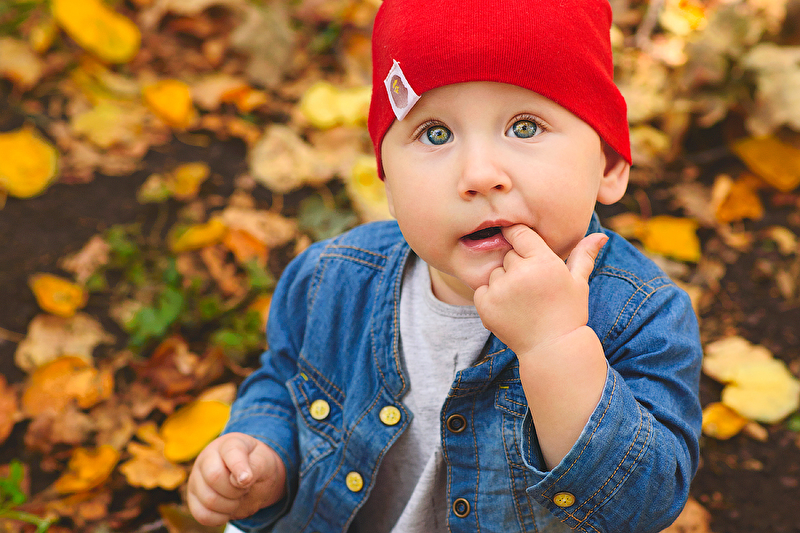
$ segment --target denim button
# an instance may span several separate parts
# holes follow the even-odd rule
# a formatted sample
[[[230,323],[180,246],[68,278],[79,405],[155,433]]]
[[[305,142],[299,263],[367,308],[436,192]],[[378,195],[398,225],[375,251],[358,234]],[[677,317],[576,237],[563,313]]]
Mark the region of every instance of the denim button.
[[[330,407],[327,401],[319,399],[311,403],[309,410],[311,417],[317,420],[324,420],[329,415],[330,411]]]
[[[459,433],[463,431],[466,427],[466,419],[462,415],[458,414],[454,414],[447,418],[446,425],[449,430],[454,433]]]
[[[562,508],[570,507],[574,504],[576,499],[574,495],[568,492],[560,492],[555,494],[553,498],[553,502],[558,506]]]
[[[358,492],[362,489],[364,484],[362,476],[358,472],[353,471],[348,473],[345,480],[347,488],[352,492]]]
[[[379,418],[384,425],[389,426],[393,426],[397,424],[400,420],[401,414],[398,408],[391,405],[389,405],[382,408],[379,413]]]
[[[470,504],[466,499],[462,498],[457,498],[453,503],[452,510],[453,508],[453,512],[457,517],[462,518],[466,517],[470,512]]]

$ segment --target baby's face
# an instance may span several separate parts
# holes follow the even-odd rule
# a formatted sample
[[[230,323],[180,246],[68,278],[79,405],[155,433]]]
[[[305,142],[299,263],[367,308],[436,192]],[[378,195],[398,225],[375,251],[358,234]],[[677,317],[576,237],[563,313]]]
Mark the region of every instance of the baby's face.
[[[390,208],[411,248],[430,265],[434,291],[438,298],[453,304],[471,304],[473,290],[488,282],[489,275],[511,248],[499,232],[499,227],[522,223],[536,231],[559,257],[565,259],[585,234],[596,202],[613,203],[621,197],[627,184],[627,163],[613,151],[605,148],[597,133],[578,117],[547,98],[519,86],[490,82],[469,82],[440,87],[425,93],[404,119],[393,123],[383,140],[381,153]]]

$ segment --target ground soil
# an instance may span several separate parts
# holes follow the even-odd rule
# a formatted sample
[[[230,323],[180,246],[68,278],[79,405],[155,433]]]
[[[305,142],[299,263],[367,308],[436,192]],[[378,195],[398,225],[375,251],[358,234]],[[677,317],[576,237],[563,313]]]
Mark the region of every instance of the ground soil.
[[[135,192],[150,172],[179,162],[201,159],[207,161],[219,178],[204,191],[213,194],[229,194],[233,177],[242,170],[245,149],[235,143],[216,143],[204,150],[175,142],[167,148],[148,154],[141,171],[125,177],[98,176],[92,183],[67,185],[56,184],[40,197],[22,200],[10,198],[0,213],[0,327],[24,335],[28,324],[39,311],[26,282],[32,272],[57,271],[57,259],[80,249],[90,236],[114,224],[134,222],[153,223],[157,207],[136,203]],[[702,462],[691,492],[712,514],[711,528],[715,533],[800,532],[800,444],[798,434],[779,424],[769,428],[769,437],[764,443],[742,434],[726,442],[704,438],[702,442]],[[752,274],[760,252],[738,256],[728,268],[719,293],[703,312],[704,334],[708,336],[737,333],[768,347],[789,363],[800,355],[800,307],[786,304],[774,297],[772,284]],[[18,428],[0,450],[0,464],[16,457],[35,464],[37,459],[24,450],[22,429]],[[0,339],[0,371],[12,382],[20,381],[25,375],[13,365],[14,342]],[[795,206],[770,212],[762,225],[778,224],[790,227],[797,233]],[[702,383],[703,405],[719,399],[720,386],[704,376]],[[102,301],[90,301],[89,313],[102,314]],[[628,193],[631,200],[638,193],[635,187]]]

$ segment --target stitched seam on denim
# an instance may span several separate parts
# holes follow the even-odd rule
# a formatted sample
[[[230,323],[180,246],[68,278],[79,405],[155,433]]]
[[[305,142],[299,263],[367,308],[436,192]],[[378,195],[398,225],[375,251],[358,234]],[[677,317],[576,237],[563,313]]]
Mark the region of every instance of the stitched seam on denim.
[[[352,250],[364,253],[384,260],[388,259],[388,255],[382,254],[371,250],[356,246],[335,244],[331,243],[330,245],[326,246],[326,249],[331,249]]]
[[[445,430],[445,425],[446,425],[444,412],[445,414],[448,410],[451,399],[448,394],[445,400],[443,407],[440,413],[440,437],[442,444],[443,459],[445,462],[447,468],[446,485],[446,500],[448,503],[448,507],[450,507],[449,502],[451,501],[452,493],[451,489],[452,479],[452,466],[449,459],[447,448],[444,444],[446,439]],[[449,509],[446,516],[446,523],[448,527],[450,531],[451,514]]]
[[[470,417],[471,421],[470,426],[473,438],[473,448],[475,451],[476,476],[474,499],[474,509],[473,514],[475,522],[476,531],[480,532],[481,530],[478,518],[478,499],[479,493],[478,489],[480,482],[480,474],[481,472],[480,463],[478,459],[478,445],[477,436],[475,430],[475,416],[477,396],[473,396],[472,407],[470,413]]]
[[[625,454],[621,459],[615,469],[604,483],[582,504],[573,512],[577,511],[603,490],[607,484],[611,481],[620,469],[631,452],[636,445],[645,423],[646,419],[643,415],[641,407],[639,407],[640,422],[639,427],[628,449]],[[606,502],[625,479],[627,475],[622,475],[621,478],[603,501],[596,503],[594,507],[587,512],[583,520],[579,522],[584,522],[595,510]],[[636,465],[638,460],[646,448],[645,444],[649,438],[650,430],[648,428],[648,434],[643,443],[638,455],[634,460],[629,468],[628,473]]]
[[[567,475],[572,468],[576,465],[590,444],[594,436],[611,406],[614,395],[614,391],[616,390],[617,380],[616,375],[614,375],[614,380],[607,404],[601,416],[591,434],[588,438],[586,444],[570,466],[565,471],[561,476],[550,484],[542,493],[543,494],[550,491],[563,477]]]
[[[636,315],[641,308],[654,294],[662,289],[673,286],[670,284],[664,284],[647,292],[643,290],[644,286],[638,287],[625,303],[622,307],[613,325],[608,331],[601,342],[604,344],[611,334],[617,327],[625,310],[637,294],[640,292],[644,293],[644,296],[639,304],[633,312],[632,312],[627,324],[614,336],[617,337],[624,332],[636,316]]]
[[[256,416],[272,416],[280,418],[283,418],[288,421],[293,421],[296,414],[297,413],[293,410],[286,409],[281,406],[273,405],[257,405],[240,410],[237,415],[228,422],[233,423],[241,419]],[[271,413],[272,410],[278,411],[282,411],[282,413]]]
[[[320,255],[321,258],[334,258],[341,259],[361,264],[365,266],[379,270],[383,269],[385,265],[376,264],[362,259],[349,256],[342,254],[329,253],[325,253]]]
[[[503,449],[506,455],[507,463],[509,467],[509,479],[510,491],[512,496],[519,526],[524,530],[524,521],[522,515],[522,510],[516,488],[516,478],[513,466],[512,465],[514,464],[509,456],[508,448],[508,444],[506,440],[506,433],[505,426],[506,424],[505,415],[501,415],[501,419],[503,426],[501,433],[503,445]],[[516,439],[514,439],[513,445],[516,447]],[[513,420],[509,422],[514,428]]]
[[[635,286],[641,286],[650,285],[657,281],[662,281],[666,283],[672,283],[672,280],[667,276],[657,276],[646,281],[633,272],[622,268],[611,266],[604,266],[594,275],[599,276],[603,275],[625,280]],[[628,274],[626,276],[622,274]]]
[[[309,373],[308,377],[316,383],[319,389],[324,391],[323,388],[318,384],[318,380],[322,380],[338,393],[342,398],[346,398],[346,396],[342,390],[332,382],[324,376],[324,374],[317,369],[309,360],[301,354],[297,359],[303,361],[309,369],[314,371]],[[342,409],[343,405],[335,399],[326,393],[328,397]]]
[[[279,450],[283,452],[283,456],[291,460],[291,456],[285,448],[271,438],[261,434],[253,434],[252,436],[260,440],[265,443],[268,443],[269,446],[275,449]],[[293,466],[293,464],[289,466]]]
[[[318,462],[335,448],[326,441],[321,441],[321,442],[305,453],[303,457],[301,457],[301,465],[305,458],[309,458],[309,460],[305,467],[299,471],[299,476],[302,477],[306,475]],[[327,452],[320,452],[319,454],[312,458],[312,452],[322,448],[327,446]]]

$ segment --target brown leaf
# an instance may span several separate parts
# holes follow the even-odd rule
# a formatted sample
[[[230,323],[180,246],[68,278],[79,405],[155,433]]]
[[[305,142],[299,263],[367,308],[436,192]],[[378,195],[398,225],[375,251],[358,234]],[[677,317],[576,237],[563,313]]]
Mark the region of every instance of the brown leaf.
[[[35,416],[46,411],[61,412],[74,400],[81,408],[87,408],[110,396],[113,391],[113,377],[108,370],[99,371],[78,357],[63,356],[37,369],[27,380],[22,397],[22,407],[27,416]]]
[[[19,403],[16,390],[9,387],[5,377],[0,374],[0,446],[7,439],[16,423],[24,417],[19,410]]]
[[[109,259],[110,247],[100,235],[95,235],[86,243],[80,251],[64,258],[59,261],[59,266],[66,271],[74,274],[76,280],[79,284],[83,284],[100,268],[106,265]]]
[[[36,416],[28,426],[25,436],[25,443],[27,448],[47,454],[51,452],[53,447],[58,444],[78,445],[86,441],[90,434],[96,429],[95,422],[92,418],[72,404],[60,411],[46,410]]]

